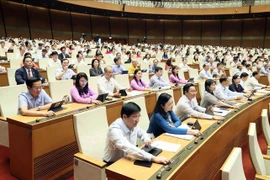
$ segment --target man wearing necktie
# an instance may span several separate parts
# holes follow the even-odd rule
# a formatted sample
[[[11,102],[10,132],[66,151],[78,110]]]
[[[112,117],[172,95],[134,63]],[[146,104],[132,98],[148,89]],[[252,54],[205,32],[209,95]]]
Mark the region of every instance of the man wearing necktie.
[[[31,77],[35,77],[41,80],[43,84],[46,81],[45,78],[44,78],[40,75],[39,71],[33,68],[33,62],[31,57],[27,56],[23,58],[23,66],[21,68],[17,69],[15,75],[15,79],[18,85],[19,84],[24,84],[27,79]]]

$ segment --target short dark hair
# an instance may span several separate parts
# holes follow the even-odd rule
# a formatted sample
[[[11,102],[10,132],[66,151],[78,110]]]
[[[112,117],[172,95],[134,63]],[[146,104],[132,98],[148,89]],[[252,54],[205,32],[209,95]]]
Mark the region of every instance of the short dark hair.
[[[259,73],[256,71],[255,70],[252,74],[253,77],[257,75]]]
[[[42,49],[42,52],[47,52],[47,50],[46,49]]]
[[[161,108],[161,104],[163,107],[172,97],[170,94],[166,93],[161,93],[163,94],[159,94],[161,95],[159,96],[155,106],[154,113],[160,113],[164,118],[166,117],[166,113],[162,107]]]
[[[251,64],[246,64],[246,68],[251,66]]]
[[[31,77],[27,79],[26,80],[26,84],[27,86],[32,88],[33,84],[34,83],[42,80],[36,77]]]
[[[240,78],[244,77],[248,77],[249,76],[246,72],[242,72],[244,73],[241,73]]]
[[[155,73],[161,70],[163,70],[163,68],[158,66],[158,67],[155,68]]]
[[[67,48],[64,46],[60,48],[61,52],[64,48],[65,49]]]
[[[55,51],[54,50],[51,54],[51,56],[57,55],[59,54]]]
[[[123,118],[124,113],[127,117],[128,117],[134,113],[140,112],[141,110],[140,106],[133,102],[127,102],[129,103],[124,103],[121,110],[121,117]]]
[[[219,65],[224,65],[220,62],[218,64],[217,62],[217,67],[221,66]]]
[[[183,94],[184,94],[189,91],[190,87],[194,86],[194,84],[190,83],[186,83],[188,84],[184,85],[183,90]]]
[[[221,76],[219,80],[220,84],[221,83],[225,81],[227,81],[228,77],[226,76]]]
[[[32,60],[31,56],[27,55],[29,56],[24,56],[23,61],[24,64],[26,59],[26,58],[30,58]]]
[[[66,58],[65,58],[63,59],[62,60],[62,64],[64,61],[68,61],[68,62],[70,61]]]
[[[115,57],[114,60],[115,65],[117,61],[120,60],[120,57]]]

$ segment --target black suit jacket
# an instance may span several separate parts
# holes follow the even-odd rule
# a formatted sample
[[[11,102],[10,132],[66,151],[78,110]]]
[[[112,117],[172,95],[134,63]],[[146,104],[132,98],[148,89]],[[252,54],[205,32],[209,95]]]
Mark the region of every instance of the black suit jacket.
[[[28,78],[28,74],[25,69],[26,68],[22,67],[18,69],[17,69],[15,73],[15,79],[17,83],[17,85],[20,84],[24,84],[25,82]],[[40,78],[43,84],[45,80],[45,78],[44,78],[40,75],[39,71],[33,68],[31,68],[32,76],[38,78],[39,80]]]
[[[62,63],[62,61],[64,58],[62,53],[61,52],[58,56],[58,58]],[[65,58],[69,58],[71,57],[67,54],[65,54]]]

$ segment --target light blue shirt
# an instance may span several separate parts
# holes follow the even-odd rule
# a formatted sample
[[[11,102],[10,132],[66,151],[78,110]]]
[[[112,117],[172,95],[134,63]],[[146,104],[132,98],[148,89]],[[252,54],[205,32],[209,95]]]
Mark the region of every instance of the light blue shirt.
[[[41,93],[36,97],[38,98],[34,98],[29,91],[23,92],[19,95],[19,108],[22,107],[27,107],[28,110],[34,108],[48,104],[52,102],[52,100],[44,90],[42,89]]]
[[[149,69],[149,73],[155,73],[155,70],[157,66],[151,65]]]
[[[70,80],[74,74],[75,75],[77,74],[71,69],[67,69],[67,70],[63,76],[62,75],[61,80]],[[60,69],[57,69],[55,76],[56,77],[57,76],[64,71],[63,68],[58,68]]]
[[[260,74],[269,74],[270,72],[270,71],[267,67],[267,69],[263,66],[260,70]]]
[[[120,66],[116,65],[114,65],[112,66],[113,70],[113,73],[117,73],[122,74],[123,70],[124,70],[123,66],[119,65]]]
[[[157,77],[159,76],[155,75],[151,77],[149,85],[151,87],[155,85],[153,84],[156,84],[163,87],[165,86],[169,86],[169,83],[165,81],[162,77]]]
[[[216,87],[215,92],[214,90],[214,94],[219,100],[223,100],[223,99],[227,101],[236,99],[237,97],[245,95],[242,93],[234,92],[228,89],[230,88],[226,87],[225,87],[220,84],[219,83]]]

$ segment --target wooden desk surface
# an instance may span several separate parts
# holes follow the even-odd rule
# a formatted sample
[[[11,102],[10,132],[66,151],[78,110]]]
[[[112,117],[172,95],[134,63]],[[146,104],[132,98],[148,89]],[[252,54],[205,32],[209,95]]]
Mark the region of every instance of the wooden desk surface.
[[[193,152],[184,159],[181,159],[181,163],[178,164],[175,170],[171,171],[167,177],[161,179],[221,179],[221,175],[219,170],[222,165],[231,151],[236,146],[240,146],[247,141],[247,133],[250,122],[256,122],[258,131],[259,133],[261,129],[260,118],[261,110],[268,107],[268,105],[270,98],[267,96],[263,97],[259,96],[253,96],[253,104],[249,105],[246,101],[240,109],[236,109],[237,112],[232,112],[229,118],[219,125],[216,124],[212,134],[205,138],[202,142],[197,145],[193,144]],[[136,179],[148,179],[158,171],[163,166],[155,163],[154,162],[151,168],[147,168],[133,165],[133,161],[127,158],[123,158],[106,168],[106,173],[109,180]],[[158,139],[169,142],[182,144],[181,148],[178,152],[186,146],[190,141],[187,141],[171,137],[162,134]],[[207,127],[211,126],[216,121],[206,120],[198,120],[202,126],[203,133]],[[165,155],[169,158],[173,157],[177,153],[163,152],[159,156]]]
[[[269,85],[268,76],[269,75],[260,75],[259,83],[266,85]]]
[[[15,115],[17,116],[12,116],[7,118],[8,122],[14,124],[20,124],[18,125],[23,126],[33,129],[31,128],[37,127],[30,124],[29,123],[37,120],[38,119],[42,119],[47,117],[37,116],[29,116]],[[55,113],[57,114],[55,115],[61,115],[67,113],[74,114],[79,112],[78,110],[82,108],[85,108],[89,106],[94,106],[90,104],[89,104],[69,103],[71,104],[64,104],[63,107],[65,108],[67,108]],[[55,124],[59,118],[56,116],[54,116],[49,118],[51,120],[46,121],[42,121],[39,123],[35,123],[39,128],[41,124],[43,126],[44,126],[48,123],[54,122]]]
[[[122,179],[124,175],[125,176],[132,179],[148,179],[152,176],[154,171],[155,172],[157,171],[163,166],[160,164],[153,163],[151,167],[152,168],[141,167],[143,166],[137,166],[133,164],[134,160],[130,157],[126,157],[121,159],[107,168],[106,169],[106,173],[109,178],[112,177],[116,179]],[[164,156],[171,159],[176,153],[181,151],[182,150],[187,146],[190,141],[177,138],[169,136],[162,134],[162,135],[155,139],[155,140],[159,140],[171,143],[177,144],[181,144],[181,146],[176,152],[162,151],[162,153],[158,156]],[[202,132],[212,125],[215,121],[209,120],[199,120],[199,124],[200,123],[202,128]],[[191,118],[187,121],[190,122],[195,122],[196,119],[192,118]],[[181,162],[181,164],[179,165],[181,165],[185,162]],[[120,177],[116,175],[121,174]],[[191,140],[193,140],[197,137],[195,137]]]
[[[10,68],[10,63],[6,61],[2,62],[0,62],[0,66],[2,66],[6,68],[6,69],[9,68]]]

